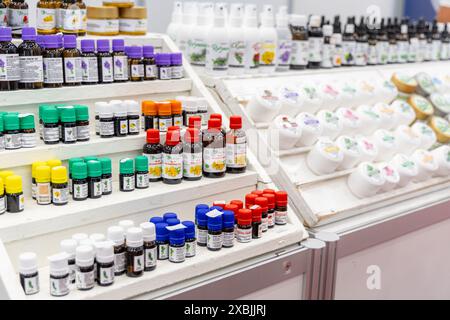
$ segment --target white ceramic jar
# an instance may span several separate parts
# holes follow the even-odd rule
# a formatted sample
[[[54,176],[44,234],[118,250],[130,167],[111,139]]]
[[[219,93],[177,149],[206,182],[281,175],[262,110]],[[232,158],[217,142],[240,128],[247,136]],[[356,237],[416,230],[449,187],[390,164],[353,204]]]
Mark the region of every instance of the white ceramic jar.
[[[258,89],[256,93],[252,98],[246,107],[246,111],[252,120],[257,123],[266,123],[271,122],[274,117],[280,112],[281,108],[281,101],[278,95],[271,89]]]
[[[317,117],[321,123],[323,127],[322,137],[323,135],[332,139],[336,139],[342,131],[343,129],[343,124],[341,119],[332,111],[326,110],[321,110],[317,115]]]
[[[369,162],[362,162],[357,168],[348,178],[347,183],[350,190],[356,197],[361,198],[366,198],[370,197],[375,196],[385,183],[385,179],[382,174],[380,169],[374,164]]]
[[[441,177],[448,177],[450,174],[450,147],[446,145],[444,145],[432,151],[432,153],[437,161],[439,166],[437,171],[436,171],[435,175]]]
[[[296,144],[302,135],[302,130],[295,120],[295,119],[286,115],[280,115],[275,118],[272,123],[270,129],[268,138],[273,149],[276,150],[288,150],[294,148]]]
[[[357,116],[361,119],[361,127],[359,131],[360,134],[366,135],[368,136],[374,133],[374,131],[380,128],[381,126],[381,118],[377,113],[373,111],[371,106],[367,105],[362,105],[357,108],[356,112]]]
[[[361,152],[359,148],[358,142],[350,136],[340,136],[336,141],[337,146],[343,151],[344,158],[341,164],[338,168],[338,170],[347,170],[355,167],[360,162],[361,156]]]
[[[309,113],[301,113],[296,117],[296,121],[302,131],[302,135],[296,145],[298,147],[312,146],[318,139],[322,135],[323,129],[322,125],[318,118],[313,115]]]
[[[425,123],[421,122],[417,122],[413,124],[412,128],[413,132],[419,136],[421,141],[420,146],[421,149],[429,150],[437,141],[437,137],[434,131]]]
[[[397,154],[391,161],[392,166],[396,168],[400,176],[400,180],[398,184],[399,187],[405,187],[410,183],[417,177],[418,173],[418,166],[416,162],[410,157],[406,155],[402,154]]]
[[[342,162],[344,158],[344,154],[334,141],[327,137],[321,137],[309,153],[307,157],[307,164],[311,171],[318,175],[323,175],[330,174],[336,171],[338,167]]]
[[[390,161],[394,155],[397,151],[397,147],[396,138],[392,133],[383,129],[381,129],[376,131],[372,137],[372,140],[378,149],[378,155],[375,161]]]
[[[405,154],[410,155],[421,146],[421,140],[420,136],[415,133],[409,126],[405,125],[401,125],[395,130],[395,134],[397,142],[398,153],[401,153]]]
[[[412,156],[413,160],[417,163],[418,167],[418,174],[414,180],[414,181],[419,182],[424,181],[431,178],[438,171],[439,165],[435,157],[431,152],[421,149],[414,152]]]
[[[400,175],[396,168],[390,164],[386,162],[383,162],[378,164],[378,168],[380,169],[383,176],[385,180],[385,184],[383,186],[380,191],[385,193],[391,191],[397,187],[399,182],[400,182]]]

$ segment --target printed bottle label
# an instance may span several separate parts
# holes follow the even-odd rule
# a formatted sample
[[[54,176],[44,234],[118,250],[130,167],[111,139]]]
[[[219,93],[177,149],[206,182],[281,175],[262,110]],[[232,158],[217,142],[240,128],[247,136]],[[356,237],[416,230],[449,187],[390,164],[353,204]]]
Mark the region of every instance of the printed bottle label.
[[[256,69],[259,67],[260,55],[260,43],[258,42],[254,42],[250,41],[246,43],[246,49],[244,59],[245,67],[248,69],[253,70],[251,69]]]
[[[203,171],[210,173],[216,173],[225,172],[226,168],[226,153],[225,148],[204,148],[203,153]]]
[[[120,33],[121,32],[139,33],[143,33],[147,32],[147,19],[120,19],[119,24]]]
[[[100,19],[90,19],[87,21],[87,25],[86,27],[88,32],[94,33],[111,34],[117,34],[119,31],[119,20],[109,19],[104,19],[106,20]]]
[[[275,224],[275,219],[274,219],[275,214],[274,212],[270,213],[269,211],[267,220],[268,226],[269,227],[273,227]]]
[[[355,65],[359,66],[363,66],[367,65],[368,59],[368,44],[366,43],[357,42],[355,52]]]
[[[181,262],[185,261],[185,246],[180,247],[176,247],[170,246],[169,249],[169,261],[174,262]]]
[[[389,46],[388,42],[384,41],[378,41],[377,44],[377,53],[378,57],[377,62],[380,64],[387,64],[389,59]]]
[[[80,9],[80,21],[79,30],[84,31],[88,30],[87,29],[87,20],[88,22],[87,15],[87,9]]]
[[[241,138],[237,138],[236,140],[236,144],[230,143],[229,142],[226,146],[226,163],[227,167],[232,168],[241,168],[246,167],[247,163],[246,158],[246,139],[247,138],[243,137]]]
[[[267,67],[274,66],[276,62],[276,51],[277,47],[276,42],[270,41],[264,41],[261,43],[260,52],[260,66],[263,67]]]
[[[37,8],[37,12],[36,25],[37,29],[42,30],[51,31],[55,29],[56,27],[56,11],[55,9],[43,8]]]
[[[1,196],[0,199],[0,214],[1,214],[5,213],[6,209],[6,198],[5,196]]]
[[[267,217],[263,217],[262,220],[262,228],[263,232],[266,232],[268,229],[268,215]]]
[[[207,47],[206,64],[206,69],[213,71],[226,71],[228,68],[228,64],[230,47],[228,42],[221,42],[219,43],[213,43]]]
[[[389,44],[389,55],[388,62],[390,63],[394,63],[398,62],[398,49],[397,44]]]
[[[157,66],[155,65],[146,65],[145,68],[145,77],[148,78],[157,78]]]
[[[175,126],[182,127],[183,125],[183,118],[180,114],[180,116],[174,116],[173,119],[173,125]]]
[[[309,52],[309,45],[308,41],[293,41],[292,51],[291,64],[291,65],[298,66],[305,66],[308,64]]]
[[[16,9],[8,8],[8,23],[10,27],[14,30],[20,29],[24,27],[28,26],[29,21],[28,18],[28,9]]]
[[[50,128],[45,128],[45,126],[44,125],[43,132],[43,138],[44,142],[56,142],[60,140],[60,134],[59,129],[58,127]]]
[[[356,42],[354,41],[344,41],[343,44],[343,54],[344,52],[343,59],[343,65],[354,65],[355,63],[355,58]]]
[[[236,231],[236,240],[242,243],[247,243],[251,241],[252,237],[252,228],[244,229],[238,227]]]
[[[64,204],[68,203],[69,193],[69,189],[67,188],[58,189],[54,188],[52,190],[52,202],[55,204]]]
[[[144,76],[144,66],[142,64],[134,65],[136,64],[132,65],[131,66],[131,77],[134,78],[143,78]]]
[[[128,122],[128,129],[129,133],[139,133],[140,123],[140,119],[129,119]]]
[[[207,247],[211,249],[218,249],[222,248],[223,242],[223,233],[221,233],[218,235],[213,235],[208,233],[207,236]]]
[[[19,196],[19,209],[20,211],[24,210],[25,200],[24,195],[22,194],[20,195]]]
[[[37,190],[36,199],[38,204],[50,204],[52,199],[51,196],[51,190],[50,183],[37,183]]]
[[[82,81],[88,83],[94,83],[98,82],[99,79],[98,74],[98,59],[95,57],[82,57],[81,59]]]
[[[149,176],[146,172],[146,174],[136,174],[136,187],[139,188],[145,188],[149,187]]]
[[[140,272],[144,270],[144,255],[142,254],[143,255],[134,256],[133,259],[133,272]]]
[[[378,57],[377,46],[375,45],[371,45],[369,46],[368,57],[368,64],[373,65],[377,64],[378,62]]]
[[[333,46],[330,44],[324,44],[323,49],[322,59],[321,66],[324,68],[331,68],[333,65]]]
[[[196,245],[195,241],[191,242],[187,242],[185,243],[185,247],[186,257],[192,257],[196,255]]]
[[[84,125],[86,126],[77,126],[77,140],[85,140],[90,138],[90,129],[88,125]]]
[[[309,53],[309,57],[308,61],[310,62],[314,62],[318,63],[322,62],[323,39],[323,38],[312,37],[308,39]]]
[[[435,61],[439,60],[441,45],[441,41],[439,40],[433,40],[432,45],[431,59],[434,61]]]
[[[75,260],[73,260],[73,264],[70,260],[69,263],[69,283],[75,283],[76,281],[76,273],[77,267],[75,263]]]
[[[183,176],[189,178],[194,178],[201,177],[202,175],[202,153],[189,153],[185,152],[187,153],[183,153]]]
[[[64,82],[63,67],[63,59],[61,58],[44,58],[43,60],[44,76],[44,82],[48,84],[59,84]]]
[[[183,66],[172,66],[171,71],[171,79],[181,79],[183,78],[184,70]]]
[[[103,136],[113,136],[114,134],[114,123],[113,121],[109,121],[105,122],[106,121],[100,121],[100,135]]]
[[[77,133],[77,128],[75,127],[68,127],[63,129],[64,131],[64,141],[62,142],[74,142],[77,140],[76,131]]]
[[[36,147],[37,143],[36,138],[36,134],[34,133],[22,133],[21,136],[21,144],[23,148],[31,148]]]
[[[187,51],[188,49],[188,56],[191,64],[193,65],[200,66],[204,66],[206,61],[206,57],[207,45],[206,41],[203,39],[196,38],[196,39],[189,40],[187,44],[188,46]]]
[[[399,41],[397,46],[398,52],[398,62],[402,63],[406,63],[408,61],[409,53],[409,43],[406,41]]]
[[[162,174],[163,178],[168,179],[181,179],[183,174],[183,155],[181,154],[168,154],[164,153],[163,156],[163,163],[162,167],[163,171]]]
[[[410,38],[409,51],[408,58],[408,62],[416,62],[419,51],[419,40],[416,38],[412,38],[411,40]]]
[[[101,196],[102,194],[102,186],[101,182],[94,182],[93,185],[93,196],[96,197]]]
[[[21,139],[21,135],[17,133],[18,134],[6,134],[4,135],[5,139],[5,149],[17,149],[21,148],[22,144]]]
[[[65,277],[57,279],[50,277],[50,294],[53,296],[63,296],[68,294],[70,290],[69,287],[69,275],[65,276]]]
[[[124,81],[128,80],[128,58],[125,56],[114,56],[113,58],[114,66],[113,70],[114,74],[114,80],[117,81]]]
[[[207,241],[208,230],[202,230],[197,228],[197,242],[200,244],[206,245]]]
[[[59,9],[59,11],[61,19],[62,28],[66,31],[75,31],[75,32],[79,30],[81,26],[81,20],[82,18],[80,9]]]
[[[341,45],[335,47],[333,52],[333,56],[332,61],[333,59],[333,65],[334,67],[338,67],[342,66],[343,56],[343,49]]]
[[[160,244],[157,246],[158,250],[158,258],[159,260],[163,260],[168,259],[169,255],[169,245],[167,244]]]
[[[234,230],[233,232],[224,232],[223,235],[223,246],[226,247],[232,247],[234,244],[235,234]]]
[[[417,62],[423,62],[425,59],[427,48],[427,41],[424,39],[420,40],[419,41],[419,45],[417,58]]]
[[[244,41],[237,41],[230,43],[229,67],[232,68],[243,68],[245,67],[245,63],[244,59],[246,47]]]
[[[119,133],[122,135],[126,135],[128,132],[128,120],[120,120],[119,123]]]
[[[173,122],[172,123],[172,118],[167,119],[163,118],[159,118],[159,124],[158,122],[159,130],[162,132],[166,132],[169,127],[172,126]]]
[[[155,247],[150,249],[145,249],[145,268],[151,268],[156,266],[157,262],[157,248]]]
[[[19,56],[20,68],[20,83],[36,83],[43,82],[44,78],[43,71],[43,60],[42,56]]]
[[[102,186],[102,194],[109,193],[113,192],[112,191],[112,178],[106,178],[101,180]]]
[[[88,289],[92,288],[95,284],[95,277],[94,270],[87,272],[82,272],[78,269],[77,268],[76,277],[76,287],[79,289]]]
[[[64,58],[64,70],[65,82],[68,83],[78,83],[82,81],[82,73],[81,62],[81,58],[77,57],[75,58]]]
[[[172,67],[159,67],[159,78],[162,80],[168,80],[172,79],[171,74]]]
[[[76,199],[84,199],[88,197],[88,187],[87,183],[83,183],[85,184],[74,184],[73,187],[73,198]]]
[[[113,61],[112,57],[102,57],[101,59],[102,67],[101,65],[102,71],[102,82],[112,82],[114,81],[113,74]]]
[[[16,81],[20,80],[20,62],[19,55],[17,54],[0,54],[0,81]]]
[[[142,154],[148,158],[149,166],[149,179],[160,179],[162,176],[162,154]]]
[[[39,288],[39,275],[32,277],[25,277],[24,280],[24,291],[26,295],[30,295],[38,293],[40,289]]]
[[[134,190],[135,188],[135,178],[134,176],[131,176],[127,177],[123,177],[123,190],[128,191]]]
[[[288,40],[280,40],[278,43],[278,50],[277,54],[278,66],[288,68],[291,63],[292,45],[292,41]]]
[[[1,136],[0,137],[0,151],[4,149],[5,147],[5,140],[3,135]]]
[[[123,252],[114,255],[114,272],[118,274],[123,272],[126,268],[126,254],[127,253]]]
[[[114,268],[113,266],[111,267],[100,267],[98,271],[98,272],[100,275],[98,282],[103,285],[107,285],[113,283],[114,281]]]
[[[0,27],[8,27],[8,12],[7,8],[0,8]]]

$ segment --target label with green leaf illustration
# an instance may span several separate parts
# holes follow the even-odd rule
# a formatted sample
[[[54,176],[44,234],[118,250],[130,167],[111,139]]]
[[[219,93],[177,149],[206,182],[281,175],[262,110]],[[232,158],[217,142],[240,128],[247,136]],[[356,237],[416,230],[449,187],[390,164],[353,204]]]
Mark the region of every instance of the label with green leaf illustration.
[[[98,278],[99,283],[103,285],[107,285],[113,283],[115,274],[114,273],[114,267],[112,266],[110,267],[99,267],[98,271],[97,271],[99,275],[99,280]]]
[[[343,44],[343,50],[344,54],[343,59],[343,65],[353,65],[355,64],[355,60],[356,42],[354,41],[344,41]]]
[[[102,195],[102,186],[101,181],[99,182],[92,182],[92,194],[94,197],[98,197]]]
[[[170,246],[169,249],[169,261],[177,263],[179,262],[183,262],[185,259],[185,246],[178,247]]]
[[[213,43],[207,47],[206,62],[206,66],[209,70],[218,71],[227,71],[228,67],[230,48],[228,42],[222,42],[220,43]]]
[[[197,228],[197,241],[199,244],[206,245],[207,241],[207,237],[208,231],[206,230],[202,230]]]
[[[203,66],[205,65],[206,61],[207,44],[205,39],[197,38],[193,39],[190,39],[187,43],[188,56],[192,65]]]
[[[163,164],[162,165],[162,177],[166,179],[181,179],[183,174],[183,155],[181,154],[170,154],[164,153],[162,159]]]
[[[344,147],[347,151],[355,153],[359,153],[359,150],[357,141],[350,138],[344,138]]]
[[[186,257],[192,257],[196,255],[196,245],[195,241],[186,241],[185,244]]]
[[[298,66],[305,66],[308,64],[309,54],[309,42],[304,40],[302,41],[298,41],[294,40],[292,46],[292,48],[291,65]]]
[[[245,63],[244,59],[246,47],[244,41],[235,41],[230,44],[229,66],[231,68],[243,68],[245,67]]]
[[[132,176],[126,176],[122,177],[123,181],[123,190],[127,191],[131,191],[135,189],[135,177],[134,175]]]
[[[76,277],[76,285],[77,289],[79,289],[83,290],[92,288],[95,284],[95,275],[94,270],[86,272],[82,272],[78,269],[77,268]]]
[[[144,256],[143,254],[141,255],[137,255],[133,257],[133,264],[132,269],[134,273],[140,272],[144,270]]]
[[[21,148],[22,144],[21,139],[21,135],[17,133],[18,134],[5,134],[4,137],[5,145],[5,149],[17,149]]]
[[[136,187],[139,188],[148,188],[149,186],[149,177],[148,173],[137,173],[136,176]]]
[[[386,143],[391,145],[395,145],[396,140],[395,137],[396,136],[391,135],[388,131],[384,131],[386,132],[383,132],[382,141]]]
[[[22,284],[24,292],[26,295],[30,295],[38,293],[40,289],[39,288],[39,278],[38,274],[31,276],[27,276],[21,275]]]
[[[168,259],[169,255],[169,245],[167,244],[158,244],[158,260],[163,260]]]
[[[427,114],[432,114],[433,112],[433,108],[430,102],[426,99],[420,96],[414,96],[413,98],[413,102],[418,109],[423,112]]]
[[[218,249],[222,248],[223,242],[223,233],[221,233],[216,235],[210,234],[208,232],[207,239],[207,247],[211,249]]]
[[[325,139],[320,139],[318,143],[318,147],[324,154],[333,159],[338,159],[342,157],[342,153],[340,148],[330,139],[327,139],[323,138]]]
[[[102,192],[103,194],[107,194],[112,192],[112,178],[107,178],[103,179],[103,177],[101,181],[102,185]]]
[[[415,162],[409,158],[405,156],[402,155],[400,159],[400,163],[401,167],[408,170],[409,171],[414,171],[417,166]]]
[[[380,184],[384,183],[383,182],[383,175],[382,177],[381,172],[378,168],[371,164],[368,164],[365,168],[365,172],[368,178],[374,182]]]
[[[327,111],[324,115],[325,123],[326,123],[331,126],[337,129],[339,128],[339,118],[332,112]]]
[[[83,199],[87,198],[88,194],[88,187],[87,183],[80,184],[76,183],[73,186],[73,195],[74,199]]]
[[[124,252],[120,253],[118,253],[114,255],[114,269],[115,273],[120,274],[125,271],[126,267],[126,253]]]
[[[377,50],[376,48],[377,54],[377,62],[380,64],[387,64],[389,55],[389,45],[387,41],[378,41],[377,44]]]
[[[144,255],[145,259],[144,260],[144,264],[145,268],[152,268],[156,266],[157,260],[157,250],[156,246],[152,248],[148,248],[144,250]]]
[[[62,278],[58,278],[50,277],[50,294],[53,296],[63,296],[68,294],[70,290],[69,285],[69,274],[68,274]]]

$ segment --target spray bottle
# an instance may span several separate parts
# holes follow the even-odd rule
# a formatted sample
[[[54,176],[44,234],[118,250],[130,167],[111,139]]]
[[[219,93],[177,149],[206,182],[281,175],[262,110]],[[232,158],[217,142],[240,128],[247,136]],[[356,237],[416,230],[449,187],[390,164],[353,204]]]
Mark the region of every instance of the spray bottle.
[[[292,48],[292,36],[289,28],[288,13],[287,15],[288,10],[287,6],[280,6],[278,12],[276,16],[276,27],[278,39],[277,52],[276,54],[277,58],[277,71],[289,71],[290,67]]]
[[[176,43],[177,43],[177,41],[178,35],[181,29],[183,10],[182,4],[180,1],[176,1],[175,3],[174,1],[174,7],[171,21],[166,31],[170,38]]]
[[[208,33],[211,26],[211,20],[210,18],[213,14],[213,3],[201,3],[199,5],[196,25],[192,28],[191,35],[187,45],[188,59],[192,65],[201,66],[205,66],[206,57],[207,41]]]
[[[259,31],[259,37],[261,46],[260,55],[260,73],[266,73],[270,74],[275,72],[277,59],[276,55],[278,39],[277,32],[275,28],[275,22],[273,9],[273,5],[264,5],[263,10],[260,17],[261,25]]]
[[[256,5],[252,4],[246,4],[244,12],[244,18],[243,31],[245,39],[245,45],[246,49],[244,57],[245,71],[248,74],[253,74],[258,73],[259,64],[260,58],[260,48],[259,35],[257,14],[257,10]]]
[[[177,39],[177,44],[181,52],[186,55],[188,48],[188,42],[191,37],[191,32],[194,27],[196,22],[197,8],[197,4],[193,2],[186,2],[183,7],[182,24],[181,24]]]
[[[228,30],[230,45],[229,72],[227,72],[231,75],[240,75],[244,74],[245,70],[245,63],[244,59],[246,48],[245,36],[242,30],[244,14],[244,5],[239,3],[235,3],[231,5],[229,21],[229,26]]]
[[[214,24],[208,35],[207,41],[206,64],[206,72],[212,75],[224,76],[228,73],[229,55],[230,49],[227,29],[226,24],[227,9],[225,3],[219,3],[215,5],[214,14]]]

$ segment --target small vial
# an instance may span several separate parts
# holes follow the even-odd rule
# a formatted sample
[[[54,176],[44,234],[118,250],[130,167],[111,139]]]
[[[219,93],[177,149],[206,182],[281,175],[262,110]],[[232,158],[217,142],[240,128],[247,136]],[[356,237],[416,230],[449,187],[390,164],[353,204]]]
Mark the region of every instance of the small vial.
[[[182,224],[187,228],[183,229],[185,230],[185,252],[186,258],[194,257],[196,254],[196,243],[195,226],[194,222],[190,221],[183,221]]]
[[[113,67],[113,57],[110,51],[110,44],[109,40],[105,40],[101,39],[102,40],[97,40],[97,51],[98,65],[99,83],[105,84],[114,82]]]
[[[25,294],[30,295],[36,294],[40,291],[39,282],[39,277],[37,265],[37,257],[35,253],[31,252],[26,252],[19,255],[19,270],[20,282]]]
[[[96,278],[98,285],[104,287],[112,285],[114,282],[115,277],[114,258],[114,245],[112,241],[104,241],[95,243],[96,249],[96,253],[97,271]]]
[[[68,160],[69,176],[68,174],[69,179],[68,181],[69,193],[72,194],[73,192],[73,180],[72,178],[73,164],[79,162],[83,162],[85,161],[81,158],[71,158]],[[32,173],[33,171],[33,166],[32,168]],[[42,164],[45,165],[46,165],[46,163]],[[34,176],[33,177],[34,179]],[[34,182],[35,184],[35,181]]]
[[[227,133],[226,138],[226,164],[228,173],[244,173],[246,170],[247,162],[246,157],[247,139],[245,131],[242,128],[242,120],[241,116],[230,116],[230,129]]]
[[[4,150],[5,148],[5,143],[4,132],[3,134],[4,129],[3,114],[0,113],[0,152]]]
[[[127,229],[126,239],[126,243],[127,271],[127,277],[139,277],[143,275],[144,267],[144,247],[143,234],[142,229],[134,227]]]
[[[175,263],[180,263],[184,262],[186,257],[185,238],[185,232],[184,228],[180,229],[171,230],[169,234],[169,261]]]
[[[136,186],[135,184],[136,189],[147,189],[149,186],[149,167],[148,158],[145,156],[139,156],[135,158],[135,168],[136,166],[135,180]]]
[[[104,234],[100,233],[94,233],[89,236],[89,238],[90,240],[94,242],[92,243],[97,243],[106,241],[106,238]]]
[[[149,182],[157,182],[162,180],[162,155],[163,147],[160,143],[160,134],[159,130],[155,129],[148,129],[147,134],[146,143],[143,148],[143,155],[147,157],[149,166],[148,168],[149,172]]]
[[[202,179],[202,143],[200,139],[200,130],[193,128],[188,128],[186,131],[183,146],[183,179],[190,181],[196,181]]]
[[[114,137],[115,133],[114,113],[113,110],[112,105],[105,102],[102,102],[95,105],[98,107],[99,117],[99,133],[101,138],[110,138]]]
[[[198,105],[196,99],[187,97],[189,98],[184,99],[183,102],[183,118],[184,116],[183,122],[185,126],[189,126],[190,118],[193,117],[197,117],[198,115]]]
[[[224,208],[224,211],[232,211],[234,214],[234,227],[236,230],[237,225],[238,212],[240,208],[236,205],[229,203],[231,204],[227,204]],[[235,233],[237,231],[235,230],[234,230]]]
[[[202,247],[206,247],[207,243],[208,230],[207,223],[207,218],[206,214],[209,212],[209,208],[202,208],[204,209],[200,209],[196,212],[197,224],[197,244]]]
[[[143,53],[144,75],[144,80],[148,81],[151,80],[156,80],[158,77],[158,69],[156,63],[154,51],[154,46],[144,45],[143,48]]]
[[[144,271],[146,272],[151,271],[155,269],[157,264],[157,256],[156,233],[156,228],[154,223],[150,222],[146,222],[139,225],[143,232],[144,246]]]
[[[94,263],[95,254],[93,246],[87,245],[81,245],[76,248],[76,267],[77,265],[76,274],[76,285],[77,289],[82,291],[89,290],[93,288],[95,284]]]
[[[156,225],[156,224],[161,223],[165,223],[163,218],[158,216],[154,217],[153,217],[148,221],[150,222]]]
[[[87,164],[83,162],[78,162],[73,164],[71,173],[72,177],[72,182],[73,186],[72,195],[73,200],[78,201],[82,201],[88,199],[88,171]]]
[[[201,124],[202,126],[206,126],[207,125],[208,105],[207,100],[203,98],[197,98],[197,106],[198,112],[197,110],[197,115],[201,117]]]
[[[129,158],[124,159],[120,160],[120,173],[119,177],[120,187],[120,191],[125,192],[130,192],[135,190],[135,177],[134,160]]]
[[[156,55],[156,62],[158,70],[158,78],[161,80],[170,80],[172,79],[171,70],[172,72],[171,59],[171,54],[169,53],[159,53],[157,54]]]
[[[262,209],[262,230],[263,232],[267,232],[268,228],[268,200],[262,196],[255,199],[255,205],[257,205],[261,207]]]
[[[129,80],[128,65],[128,58],[125,52],[125,43],[123,39],[115,39],[112,41],[113,55],[113,60],[114,68],[113,66],[114,74],[114,82],[125,82]]]
[[[143,122],[142,120],[143,129],[146,131],[150,129],[154,129],[159,130],[158,108],[154,101],[148,101],[148,100],[142,102],[142,112]]]
[[[77,139],[77,132],[76,115],[74,107],[62,107],[60,109],[61,135],[61,141],[65,144],[72,144],[76,143]]]
[[[287,214],[288,194],[284,191],[279,191],[277,192],[276,193],[276,197],[275,218],[275,224],[278,225],[283,225],[287,224]]]
[[[127,110],[122,101],[118,100],[114,100],[110,102],[110,104],[114,113],[114,135],[117,137],[123,137],[127,136],[128,132],[128,125]]]
[[[128,100],[124,102],[124,103],[127,109],[127,113],[128,125],[127,123],[128,130],[128,134],[131,135],[139,135],[141,126],[140,121],[140,110],[139,105],[137,101],[129,100]]]
[[[250,209],[252,212],[252,238],[254,239],[258,239],[262,237],[262,209],[261,207],[257,205],[253,205]]]
[[[142,52],[142,47],[138,46],[133,46],[129,47],[127,52],[128,56],[128,68],[130,76],[130,81],[135,82],[139,82],[144,80],[144,64],[142,58],[143,53]]]
[[[52,199],[52,203],[57,206],[66,205],[69,200],[69,191],[67,169],[63,166],[52,167],[51,174],[51,181]]]
[[[59,116],[57,108],[51,107],[47,107],[42,110],[42,136],[44,143],[49,145],[56,144],[60,142]]]
[[[111,159],[107,158],[99,158],[99,160],[101,164],[102,173],[101,178],[101,185],[102,195],[110,195],[112,192],[112,166]]]
[[[167,228],[168,224],[164,223],[158,223],[155,225],[156,231],[156,238],[157,252],[157,256],[158,260],[167,260],[169,257],[169,232]]]
[[[172,119],[173,126],[177,126],[181,128],[183,125],[183,115],[182,104],[180,101],[176,100],[172,100],[170,101],[171,105],[171,109]]]
[[[13,150],[20,149],[22,146],[19,115],[13,113],[9,113],[3,116],[4,126],[4,130],[5,150]]]
[[[172,53],[170,54],[171,62],[171,79],[182,79],[184,76],[182,53]]]
[[[248,209],[240,209],[238,215],[238,222],[236,234],[236,240],[241,243],[247,243],[251,241],[252,237],[252,211]]]
[[[275,224],[275,195],[273,194],[268,194],[264,193],[262,196],[268,200],[268,212],[267,210],[268,218],[268,227],[269,229],[274,228]]]
[[[114,246],[114,272],[115,276],[120,276],[126,273],[126,249],[124,231],[123,227],[117,226],[113,226],[108,228],[107,233],[107,237],[109,241],[113,242]]]
[[[64,62],[64,82],[65,86],[80,86],[82,81],[82,76],[81,53],[77,48],[77,43],[75,35],[65,35],[64,38],[63,64]]]
[[[58,88],[63,86],[64,80],[64,69],[63,58],[62,41],[59,40],[59,36],[55,35],[47,35],[44,39],[46,48],[43,52],[43,64],[45,65],[44,72],[44,87],[49,88]]]
[[[20,126],[21,144],[22,148],[32,148],[36,147],[37,143],[36,138],[36,134],[34,116],[33,114],[21,114],[20,116],[19,114]]]
[[[69,272],[69,283],[74,284],[75,284],[76,266],[75,258],[76,248],[78,244],[77,240],[73,239],[65,239],[67,240],[62,240],[60,243],[60,247],[61,251],[65,253],[67,257]]]
[[[168,128],[172,126],[173,126],[173,120],[171,110],[171,103],[169,102],[158,102],[156,104],[158,111],[158,127],[161,132],[167,132]]]
[[[51,177],[51,170],[49,166],[41,166],[36,168],[36,185],[37,183],[36,192],[36,198],[37,204],[42,205],[47,205],[52,203]]]
[[[98,60],[97,56],[95,52],[95,40],[82,39],[81,42],[81,58],[82,80],[83,85],[93,85],[99,83],[99,71]]]
[[[235,222],[235,215],[233,211],[231,211],[225,210],[227,211],[223,211],[223,230],[222,228],[223,236],[223,247],[226,248],[230,248],[234,246],[235,232],[234,228]]]
[[[87,162],[88,176],[88,197],[92,199],[96,199],[101,198],[102,194],[102,167],[100,161],[95,160],[91,160]]]
[[[90,139],[89,114],[89,110],[87,106],[77,105],[75,106],[74,106],[76,117],[76,132],[77,142],[82,142],[89,141]]]
[[[5,185],[6,200],[7,212],[12,213],[16,213],[24,211],[24,203],[23,186],[22,177],[17,175],[11,175],[6,178]]]
[[[50,284],[49,286],[50,290],[50,295],[57,297],[65,296],[69,294],[70,290],[69,286],[70,282],[70,271],[68,263],[68,255],[64,252],[59,254],[48,257],[49,264]]]
[[[212,217],[208,216],[208,227],[207,244],[207,248],[212,251],[218,251],[222,248],[223,244],[223,235],[222,228],[223,230],[222,220],[222,216],[220,215],[218,216]]]

